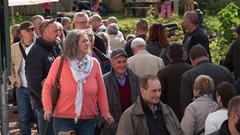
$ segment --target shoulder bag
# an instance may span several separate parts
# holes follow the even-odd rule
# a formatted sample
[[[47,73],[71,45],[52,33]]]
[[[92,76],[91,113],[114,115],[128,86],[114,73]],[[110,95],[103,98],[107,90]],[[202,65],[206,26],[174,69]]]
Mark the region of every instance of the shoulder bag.
[[[60,84],[59,82],[61,75],[62,70],[64,59],[61,55],[61,59],[60,63],[56,76],[54,83],[52,87],[51,95],[52,103],[52,107],[54,111],[55,108],[60,94]]]

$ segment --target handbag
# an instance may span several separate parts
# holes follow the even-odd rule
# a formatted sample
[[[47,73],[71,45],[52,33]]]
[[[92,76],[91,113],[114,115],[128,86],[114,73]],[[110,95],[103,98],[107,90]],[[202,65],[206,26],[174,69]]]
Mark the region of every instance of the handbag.
[[[55,108],[60,94],[60,85],[59,81],[61,76],[62,69],[64,60],[65,59],[61,56],[60,64],[58,69],[54,83],[52,89],[51,93],[52,105],[53,111]]]

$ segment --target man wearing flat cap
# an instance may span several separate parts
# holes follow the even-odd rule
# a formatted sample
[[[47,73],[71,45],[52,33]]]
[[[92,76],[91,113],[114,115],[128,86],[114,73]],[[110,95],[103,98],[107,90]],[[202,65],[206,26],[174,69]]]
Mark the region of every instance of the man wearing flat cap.
[[[16,43],[11,46],[11,65],[12,63],[11,70],[11,76],[9,76],[9,79],[11,83],[16,89],[16,95],[18,107],[18,110],[20,118],[20,126],[21,134],[26,135],[30,135],[31,133],[30,119],[31,117],[32,111],[30,103],[30,96],[29,98],[30,91],[28,87],[28,83],[26,79],[25,72],[25,59],[33,45],[35,40],[33,30],[34,32],[34,27],[32,23],[28,21],[24,22],[20,25],[20,30],[19,30],[21,38],[21,41]]]
[[[115,121],[112,125],[108,125],[107,122],[101,121],[101,119],[98,123],[98,126],[103,128],[101,130],[101,135],[115,135],[117,130],[119,120],[123,112],[130,106],[134,103],[136,102],[138,94],[139,94],[139,78],[128,68],[127,67],[127,59],[128,57],[125,51],[121,48],[112,51],[112,53],[110,57],[111,64],[112,66],[112,70],[104,75],[104,80],[107,92],[108,98],[109,107],[111,114],[113,117]]]

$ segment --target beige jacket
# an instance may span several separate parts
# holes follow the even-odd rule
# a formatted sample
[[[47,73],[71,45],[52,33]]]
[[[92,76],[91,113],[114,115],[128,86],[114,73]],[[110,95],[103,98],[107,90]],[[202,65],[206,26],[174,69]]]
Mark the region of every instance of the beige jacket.
[[[147,119],[144,113],[141,102],[140,98],[138,98],[137,102],[128,108],[123,114],[120,119],[116,135],[149,135],[149,133],[147,123]],[[159,103],[162,108],[163,118],[165,122],[166,127],[170,135],[183,135],[180,125],[176,116],[170,107],[161,102]]]
[[[205,134],[204,130],[202,133],[201,131],[205,126],[205,122],[207,117],[209,113],[217,111],[219,108],[218,104],[212,99],[213,98],[201,96],[196,99],[190,104],[189,104],[185,110],[185,112],[181,122],[181,126],[183,131],[185,135],[193,135],[201,132],[201,134],[199,135],[203,135]]]
[[[162,59],[151,54],[145,50],[141,51],[138,52],[138,53],[131,57],[127,60],[128,66],[137,76],[141,78],[145,75],[149,74],[153,75],[157,75],[158,71],[161,69],[165,67],[165,65]]]
[[[23,84],[22,83],[21,79],[19,73],[19,72],[23,58],[21,51],[19,47],[19,42],[15,43],[11,46],[11,76],[10,74],[9,79],[10,81],[12,86],[14,86],[15,83]],[[25,48],[23,44],[24,50]]]

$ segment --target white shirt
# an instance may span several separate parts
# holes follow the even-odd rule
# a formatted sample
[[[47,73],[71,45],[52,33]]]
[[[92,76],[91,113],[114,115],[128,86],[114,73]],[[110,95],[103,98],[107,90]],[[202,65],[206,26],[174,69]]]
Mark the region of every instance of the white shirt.
[[[214,132],[215,131],[219,130],[223,122],[228,119],[227,114],[228,113],[227,109],[221,109],[217,111],[209,114],[205,122],[205,135],[207,135]]]
[[[25,73],[25,59],[23,58],[19,72],[20,77],[22,82],[22,86],[24,87],[28,87],[26,78]],[[26,56],[28,54],[34,43],[32,43],[32,44],[25,48],[25,50]]]

